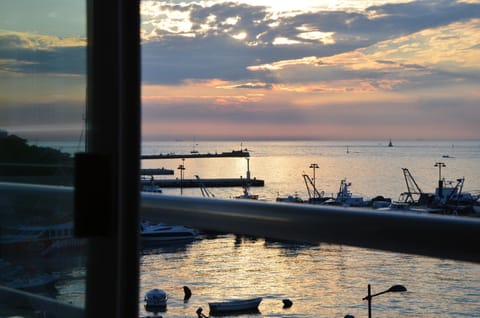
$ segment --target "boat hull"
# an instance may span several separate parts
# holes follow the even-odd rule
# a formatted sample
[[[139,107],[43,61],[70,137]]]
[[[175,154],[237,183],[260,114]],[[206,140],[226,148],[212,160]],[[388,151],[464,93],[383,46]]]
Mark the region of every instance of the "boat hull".
[[[262,298],[252,298],[254,299],[240,300],[236,300],[224,302],[215,302],[209,303],[210,315],[221,315],[234,313],[253,312],[258,312],[258,307],[262,300]]]

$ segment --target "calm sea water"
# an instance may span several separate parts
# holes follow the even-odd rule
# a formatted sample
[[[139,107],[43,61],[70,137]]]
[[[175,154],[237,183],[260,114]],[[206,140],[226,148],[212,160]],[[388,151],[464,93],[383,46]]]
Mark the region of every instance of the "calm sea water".
[[[158,314],[164,317],[196,317],[195,310],[201,306],[208,315],[208,302],[236,298],[263,297],[259,314],[242,315],[238,317],[344,317],[347,313],[359,317],[367,317],[367,303],[361,299],[367,295],[367,287],[370,283],[374,294],[399,283],[407,287],[408,292],[384,294],[373,299],[372,312],[374,317],[480,317],[480,264],[476,264],[327,244],[307,245],[277,242],[225,234],[205,237],[187,243],[144,250],[140,257],[141,269],[139,303],[139,316],[154,315],[145,311],[143,298],[146,292],[154,288],[164,289],[169,295],[168,310]],[[236,142],[195,142],[186,141],[166,142],[144,142],[142,154],[171,153],[188,153],[194,148],[200,152],[221,152],[248,148],[251,154],[249,162],[252,177],[265,180],[265,186],[252,188],[251,192],[259,195],[260,199],[272,201],[278,196],[296,194],[306,200],[307,193],[302,173],[314,176],[309,164],[316,163],[320,167],[315,171],[317,188],[327,194],[336,193],[341,179],[345,178],[352,183],[351,192],[369,198],[380,195],[394,199],[407,189],[401,168],[408,168],[423,192],[432,192],[437,184],[440,172],[433,164],[441,161],[447,166],[441,169],[442,177],[449,180],[465,177],[464,191],[480,191],[480,141],[394,141],[394,147],[386,147],[388,141],[250,142],[241,144]],[[220,158],[216,159],[156,160],[143,160],[143,168],[167,168],[175,171],[174,178],[179,177],[178,165],[185,165],[185,179],[198,175],[202,178],[228,178],[246,176],[247,160],[243,158]],[[56,298],[76,304],[83,304],[85,271],[81,261],[64,267]],[[240,188],[210,188],[217,197],[230,198],[242,193]],[[183,286],[189,286],[194,296],[187,302],[183,301]],[[201,196],[200,189],[184,189],[183,195]],[[284,297],[293,300],[293,307],[282,309]],[[180,189],[164,189],[164,193],[180,195]],[[63,145],[63,150],[68,151],[68,145]]]
[[[196,309],[201,306],[208,315],[208,302],[234,298],[263,297],[259,314],[243,315],[239,317],[344,317],[347,313],[359,317],[367,317],[367,303],[361,299],[366,296],[368,283],[372,285],[372,293],[380,292],[396,284],[407,286],[408,292],[386,294],[373,298],[372,311],[374,317],[480,317],[480,265],[411,255],[389,253],[365,249],[326,244],[314,245],[289,244],[226,234],[202,238],[182,245],[145,250],[141,256],[141,291],[139,296],[140,316],[149,314],[143,309],[143,295],[150,289],[161,288],[169,294],[168,310],[160,314],[164,317],[194,317]],[[368,197],[381,195],[395,199],[407,189],[401,168],[408,168],[423,191],[433,192],[441,172],[433,164],[441,161],[447,166],[441,169],[442,177],[449,180],[465,177],[464,190],[474,192],[480,190],[480,141],[393,141],[395,147],[387,147],[387,142],[370,141],[274,142],[250,142],[241,144],[230,142],[186,142],[145,142],[142,150],[144,154],[167,153],[188,153],[194,148],[200,152],[220,152],[247,148],[252,153],[249,162],[252,177],[265,180],[265,186],[251,189],[260,199],[272,201],[277,197],[295,193],[304,199],[308,197],[302,173],[314,176],[309,164],[317,163],[319,168],[315,170],[317,187],[326,193],[336,193],[342,178],[352,182],[351,192]],[[205,178],[246,176],[247,160],[243,158],[220,158],[222,159],[144,160],[141,165],[145,168],[166,168],[175,170],[175,177],[179,176],[178,165],[185,164],[185,178],[192,178],[196,175]],[[230,198],[241,193],[240,188],[211,188],[216,197]],[[194,296],[187,302],[183,301],[183,285],[191,287]],[[184,189],[183,195],[201,196],[199,189]],[[283,310],[281,301],[285,298],[293,300],[293,307]],[[180,189],[164,189],[164,193],[179,194]]]

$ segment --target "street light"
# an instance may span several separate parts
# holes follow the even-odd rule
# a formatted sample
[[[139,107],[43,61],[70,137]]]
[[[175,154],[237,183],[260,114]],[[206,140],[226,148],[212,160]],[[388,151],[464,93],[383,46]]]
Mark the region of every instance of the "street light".
[[[394,285],[388,289],[386,290],[372,295],[371,292],[371,286],[369,283],[368,288],[368,295],[361,300],[368,300],[368,317],[371,318],[371,299],[376,296],[387,293],[392,292],[403,292],[407,291],[406,287],[405,287],[402,285]]]
[[[180,171],[180,185],[181,195],[183,195],[183,183],[184,173],[185,167],[183,163],[181,165],[179,165],[177,169],[181,170]],[[185,159],[183,157],[182,162],[184,162]]]
[[[441,200],[443,197],[443,183],[441,175],[441,171],[442,167],[446,167],[446,165],[442,162],[436,162],[434,166],[439,168],[439,172],[438,189],[438,194]]]
[[[315,169],[319,167],[317,163],[312,163],[309,168],[312,168],[313,170],[313,179],[314,193],[314,197],[316,192],[315,177]]]

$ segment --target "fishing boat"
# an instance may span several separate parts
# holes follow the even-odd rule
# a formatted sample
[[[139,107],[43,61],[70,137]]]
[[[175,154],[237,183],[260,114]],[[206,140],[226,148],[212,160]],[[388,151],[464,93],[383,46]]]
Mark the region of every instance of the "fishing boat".
[[[162,290],[158,289],[152,289],[146,293],[145,298],[144,296],[145,306],[146,310],[155,312],[159,311],[163,311],[166,309],[168,297],[166,292]]]
[[[351,182],[347,182],[347,179],[341,179],[339,190],[336,197],[325,200],[322,204],[331,205],[336,205],[347,206],[358,207],[367,206],[369,203],[369,201],[365,201],[361,196],[354,195],[350,192],[349,187],[351,186]]]
[[[257,298],[248,299],[242,300],[234,300],[222,302],[209,302],[210,315],[216,315],[228,313],[239,312],[253,312],[258,311],[258,307],[263,298],[259,297]]]
[[[198,237],[199,231],[194,229],[179,225],[153,224],[147,221],[142,221],[140,231],[141,242],[145,244],[151,244],[164,242],[179,241],[184,241],[193,240]]]

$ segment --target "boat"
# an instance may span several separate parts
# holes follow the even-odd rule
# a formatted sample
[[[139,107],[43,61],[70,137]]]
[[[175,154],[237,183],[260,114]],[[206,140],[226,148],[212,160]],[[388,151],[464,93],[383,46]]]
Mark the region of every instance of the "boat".
[[[379,208],[376,210],[383,211],[410,211],[411,209],[410,204],[406,202],[392,201],[388,207],[385,207]]]
[[[327,200],[323,202],[323,204],[330,205],[352,206],[353,207],[363,207],[368,205],[370,201],[366,201],[360,196],[354,195],[350,192],[349,187],[351,186],[351,182],[347,182],[347,179],[342,179],[340,183],[340,187],[336,197]]]
[[[155,312],[162,311],[166,310],[168,297],[166,292],[162,290],[158,289],[153,289],[149,291],[145,295],[144,299],[145,303],[145,307],[147,311],[151,311]]]
[[[263,298],[259,297],[257,298],[248,299],[242,300],[234,300],[222,302],[212,302],[208,303],[210,311],[210,315],[215,315],[238,312],[258,312],[258,307]]]
[[[157,193],[162,193],[162,189],[159,186],[152,184],[141,185],[141,190],[142,192]]]
[[[153,174],[148,181],[146,178],[142,177],[141,182],[141,190],[142,192],[157,193],[162,193],[161,187],[157,185],[153,176]]]
[[[42,254],[54,244],[58,244],[58,242],[62,242],[62,247],[66,248],[70,247],[76,249],[86,241],[74,237],[74,231],[73,222],[66,222],[66,223],[46,225],[20,225],[16,227],[5,227],[0,229],[2,233],[0,237],[0,248],[3,253],[20,255],[25,252]]]
[[[388,147],[393,147],[393,145],[391,140],[390,138],[388,145]]]
[[[236,196],[235,195],[235,199],[243,199],[254,200],[258,200],[258,195],[249,193],[248,189],[244,189],[244,191],[242,195]]]
[[[29,291],[35,291],[51,289],[55,289],[55,283],[60,279],[60,275],[57,273],[41,272],[37,270],[27,269],[21,266],[13,264],[3,259],[0,259],[0,284],[10,288],[19,289]]]
[[[199,231],[194,229],[179,225],[168,225],[160,223],[158,224],[152,224],[148,221],[143,221],[140,226],[140,232],[141,242],[145,244],[159,243],[163,242],[180,241],[184,241],[193,240],[198,237]]]
[[[235,199],[243,199],[254,200],[258,200],[258,195],[252,194],[249,191],[250,186],[251,182],[250,172],[249,165],[249,158],[246,158],[247,162],[247,167],[246,178],[244,182],[243,183],[243,194],[238,196],[235,196]]]
[[[29,291],[42,290],[47,289],[51,289],[55,288],[55,283],[60,279],[60,275],[57,273],[36,273],[32,274],[26,274],[11,281],[6,283],[5,285],[11,288],[24,290]]]
[[[286,197],[278,197],[276,198],[276,202],[296,203],[304,203],[304,200],[300,198],[297,194],[293,195],[289,195]]]
[[[302,174],[305,183],[309,198],[306,202],[310,204],[321,204],[333,198],[324,196],[324,191],[319,192],[315,184],[311,178],[306,174]]]

